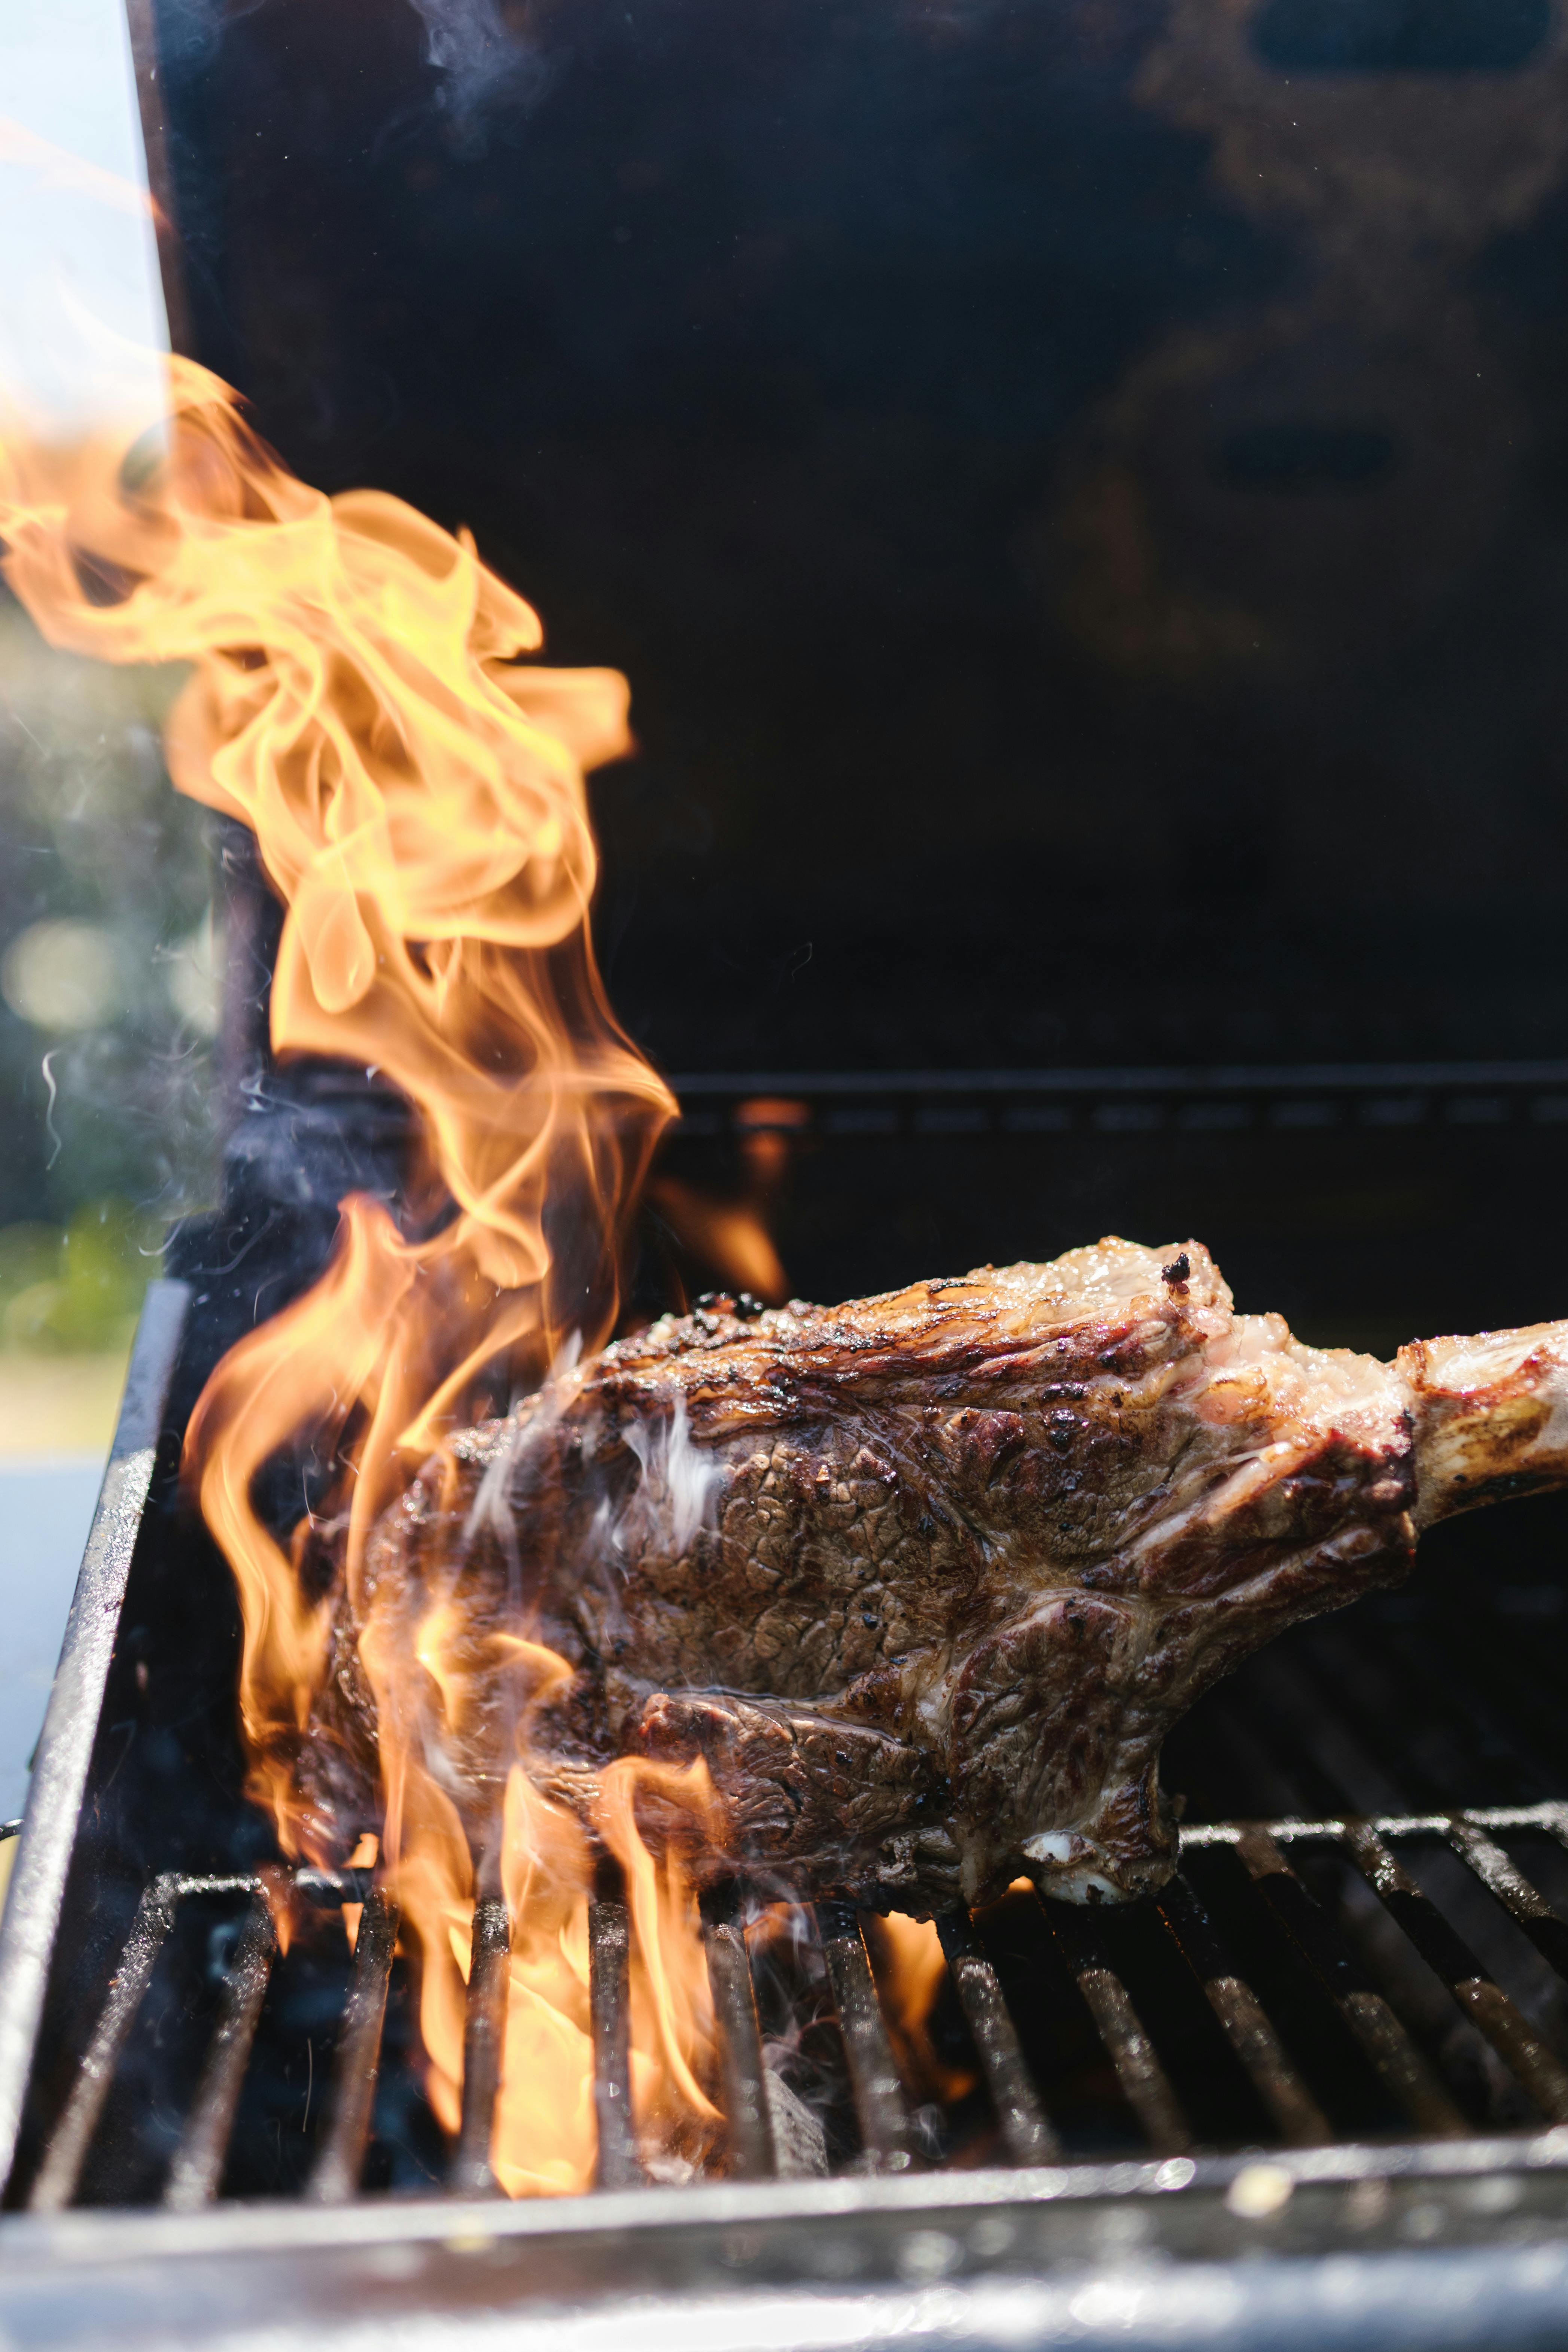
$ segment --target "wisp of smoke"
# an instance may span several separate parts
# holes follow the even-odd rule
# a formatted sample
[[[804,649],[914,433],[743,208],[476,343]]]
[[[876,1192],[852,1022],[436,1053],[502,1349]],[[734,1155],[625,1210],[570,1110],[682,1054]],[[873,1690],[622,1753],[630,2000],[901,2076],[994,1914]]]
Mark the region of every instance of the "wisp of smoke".
[[[528,106],[541,97],[550,72],[542,47],[506,22],[497,0],[411,0],[426,29],[426,58],[444,77],[438,101],[449,117],[461,146],[470,152],[482,148],[481,116],[502,99],[513,106]]]

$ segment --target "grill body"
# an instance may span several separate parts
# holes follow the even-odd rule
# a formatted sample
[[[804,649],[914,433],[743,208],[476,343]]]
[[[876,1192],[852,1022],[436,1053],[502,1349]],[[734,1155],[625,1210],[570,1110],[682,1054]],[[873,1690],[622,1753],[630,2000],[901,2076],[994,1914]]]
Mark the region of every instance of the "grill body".
[[[1561,1505],[1524,1504],[1436,1531],[1412,1585],[1286,1636],[1209,1698],[1168,1744],[1166,1780],[1187,1798],[1181,1875],[1156,1904],[1089,1913],[1017,1894],[983,1916],[939,1922],[949,1976],[933,2020],[976,2086],[942,2114],[908,2095],[879,2002],[872,1923],[822,1906],[807,1934],[828,2178],[790,2178],[766,2079],[780,1991],[747,1952],[744,1888],[720,1893],[704,1919],[731,2122],[727,2176],[677,2189],[645,2181],[625,2119],[625,1912],[607,1886],[592,1917],[600,2189],[567,2204],[510,2204],[494,2194],[486,2160],[504,1990],[505,1916],[481,1905],[472,1968],[465,2128],[449,2147],[422,2105],[393,1913],[360,1874],[299,1874],[285,1892],[305,1930],[280,1957],[260,1874],[273,1865],[267,1827],[245,1802],[233,1706],[238,1629],[226,1571],[178,1495],[177,1432],[243,1303],[224,1269],[238,1245],[278,1251],[279,1282],[302,1280],[328,1227],[289,1141],[243,1151],[226,1215],[181,1243],[190,1280],[153,1287],[38,1760],[0,1948],[0,2116],[11,2176],[0,2233],[0,2321],[17,2342],[343,2340],[395,2322],[413,2340],[679,2325],[711,2343],[883,2343],[912,2331],[957,2341],[1555,2343],[1568,2328],[1568,1740],[1557,1700],[1568,1658]],[[1475,1072],[1063,1077],[823,1090],[782,1125],[823,1148],[846,1107],[891,1111],[893,1140],[951,1136],[956,1106],[987,1151],[999,1133],[1108,1135],[1103,1114],[1132,1099],[1177,1134],[1198,1105],[1230,1103],[1258,1134],[1289,1132],[1292,1103],[1325,1103],[1353,1135],[1370,1101],[1416,1098],[1428,1130],[1445,1131]],[[683,1150],[721,1153],[783,1084],[694,1087]],[[1518,1133],[1551,1135],[1562,1072],[1488,1074]],[[370,1104],[322,1157],[321,1193],[341,1182],[344,1155],[395,1152],[385,1107]],[[338,1917],[345,1901],[363,1906],[352,1959]]]

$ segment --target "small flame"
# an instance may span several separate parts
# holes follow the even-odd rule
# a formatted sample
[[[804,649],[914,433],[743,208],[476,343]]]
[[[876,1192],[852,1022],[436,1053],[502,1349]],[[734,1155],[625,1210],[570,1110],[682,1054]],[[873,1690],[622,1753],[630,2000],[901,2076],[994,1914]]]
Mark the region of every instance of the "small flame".
[[[780,1194],[811,1117],[808,1105],[798,1100],[756,1097],[739,1105],[734,1123],[743,1181],[737,1195],[720,1199],[669,1173],[661,1173],[647,1188],[647,1196],[686,1254],[733,1293],[749,1293],[766,1307],[783,1305],[790,1296],[787,1277],[772,1234]]]
[[[147,191],[142,185],[58,146],[12,117],[0,117],[0,164],[18,166],[31,173],[37,186],[85,194],[111,210],[146,216],[163,228],[167,219]]]
[[[697,1263],[742,1293],[750,1293],[764,1305],[782,1305],[788,1297],[787,1278],[763,1213],[752,1200],[719,1200],[671,1174],[660,1174],[648,1187],[648,1198],[684,1248]]]
[[[584,772],[628,751],[626,685],[616,672],[534,667],[543,633],[533,609],[480,564],[473,543],[375,491],[328,498],[300,484],[243,423],[234,394],[204,370],[172,361],[169,411],[132,443],[105,436],[64,450],[0,435],[0,520],[6,578],[50,642],[115,661],[192,664],[165,736],[177,788],[252,827],[286,913],[270,1002],[276,1055],[321,1054],[381,1068],[418,1108],[426,1157],[406,1232],[377,1199],[347,1198],[334,1255],[316,1286],[233,1349],[210,1379],[187,1431],[186,1470],[237,1581],[246,1628],[239,1696],[254,1796],[272,1809],[284,1853],[330,1864],[360,1826],[313,1816],[300,1801],[293,1769],[327,1670],[331,1604],[306,1571],[314,1520],[278,1529],[258,1499],[262,1469],[310,1453],[331,1472],[325,1517],[342,1523],[342,1571],[378,1715],[384,1813],[375,1848],[416,1961],[430,2101],[447,2131],[459,2121],[466,1980],[481,1873],[505,1894],[512,1932],[502,2089],[495,2126],[493,2168],[511,2194],[569,2191],[592,2179],[595,2145],[588,1998],[588,1911],[595,1855],[583,1822],[539,1785],[528,1725],[573,1669],[521,1624],[502,1635],[477,1632],[452,1598],[414,1618],[409,1594],[366,1588],[365,1540],[378,1515],[453,1433],[602,1344],[615,1325],[623,1229],[673,1098],[613,1021],[595,964],[586,918],[596,871]],[[603,1774],[594,1830],[625,1871],[635,1936],[631,2028],[635,2112],[661,2146],[701,2147],[714,2123],[707,1979],[679,1826],[714,1825],[707,1778],[627,1760]],[[476,1845],[453,1799],[470,1712],[502,1690],[516,1751],[491,1825]],[[782,1296],[782,1273],[755,1257],[752,1286]],[[638,1824],[638,1808],[662,1824],[658,1858]]]
[[[708,2053],[713,2044],[710,1995],[695,1903],[673,1840],[666,1840],[662,1871],[654,1860],[637,1821],[636,1799],[643,1791],[689,1811],[712,1832],[717,1807],[705,1760],[677,1769],[626,1756],[613,1762],[600,1777],[595,1825],[624,1870],[642,1970],[633,1988],[634,2050],[655,2037],[662,2065],[644,2068],[641,2084],[634,2074],[633,2099],[640,2119],[657,2128],[663,2107],[672,2105],[677,2124],[689,2113],[700,2123],[718,2123],[719,2112],[694,2075],[693,2052]],[[636,2032],[639,2001],[644,2014],[644,2032]]]
[[[348,1867],[352,1869],[374,1869],[378,1858],[379,1838],[374,1832],[366,1832],[362,1833],[348,1859]],[[363,1908],[362,1904],[346,1902],[342,1906],[342,1916],[351,1953],[355,1948]]]
[[[930,2029],[936,2002],[946,1979],[946,1964],[936,1926],[894,1912],[877,1917],[870,1929],[871,1956],[880,2001],[908,2088],[917,2099],[932,2097],[950,2104],[966,2095],[975,2084],[973,2073],[952,2067],[939,2054]]]

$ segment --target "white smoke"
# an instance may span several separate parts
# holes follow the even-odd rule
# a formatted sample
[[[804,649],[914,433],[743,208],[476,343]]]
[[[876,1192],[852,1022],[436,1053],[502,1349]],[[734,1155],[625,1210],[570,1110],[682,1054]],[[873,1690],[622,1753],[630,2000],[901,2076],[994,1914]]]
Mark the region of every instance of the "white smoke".
[[[516,1577],[521,1568],[514,1499],[519,1471],[560,1419],[583,1386],[582,1334],[574,1330],[559,1349],[542,1387],[521,1412],[515,1403],[510,1425],[479,1481],[464,1526],[462,1544],[466,1550],[481,1528],[487,1529],[500,1541]]]
[[[444,76],[440,103],[469,145],[475,144],[479,117],[498,101],[526,105],[539,98],[550,74],[541,46],[508,24],[496,0],[411,0],[426,30],[426,60]]]
[[[633,1421],[620,1433],[639,1463],[642,1474],[637,1493],[624,1513],[616,1535],[617,1547],[623,1549],[633,1517],[677,1557],[685,1552],[707,1517],[709,1505],[723,1478],[722,1467],[695,1446],[683,1400],[678,1400],[672,1417],[649,1423]]]

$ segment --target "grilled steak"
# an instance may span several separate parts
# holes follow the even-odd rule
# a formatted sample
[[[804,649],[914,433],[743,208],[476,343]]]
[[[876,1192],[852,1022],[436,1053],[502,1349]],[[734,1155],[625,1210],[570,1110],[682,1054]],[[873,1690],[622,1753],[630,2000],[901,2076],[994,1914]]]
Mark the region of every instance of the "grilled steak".
[[[1568,1481],[1568,1325],[1410,1346],[1392,1363],[1298,1343],[1277,1315],[1240,1316],[1205,1248],[1194,1242],[1155,1252],[1112,1238],[1046,1265],[988,1269],[828,1310],[800,1304],[745,1318],[721,1304],[618,1344],[500,1421],[459,1434],[376,1528],[355,1601],[337,1591],[331,1670],[292,1768],[326,1841],[351,1833],[376,1805],[375,1708],[358,1648],[363,1624],[410,1648],[443,1603],[478,1670],[507,1631],[559,1652],[574,1674],[536,1695],[526,1728],[536,1778],[585,1809],[597,1767],[618,1753],[708,1760],[728,1817],[721,1857],[799,1891],[919,1911],[987,1895],[1026,1870],[1060,1895],[1118,1899],[1160,1885],[1173,1864],[1174,1824],[1157,1777],[1163,1733],[1204,1690],[1279,1629],[1405,1576],[1419,1527],[1490,1496]],[[454,1727],[434,1703],[425,1737],[479,1848],[518,1736],[515,1679],[495,1666]]]

